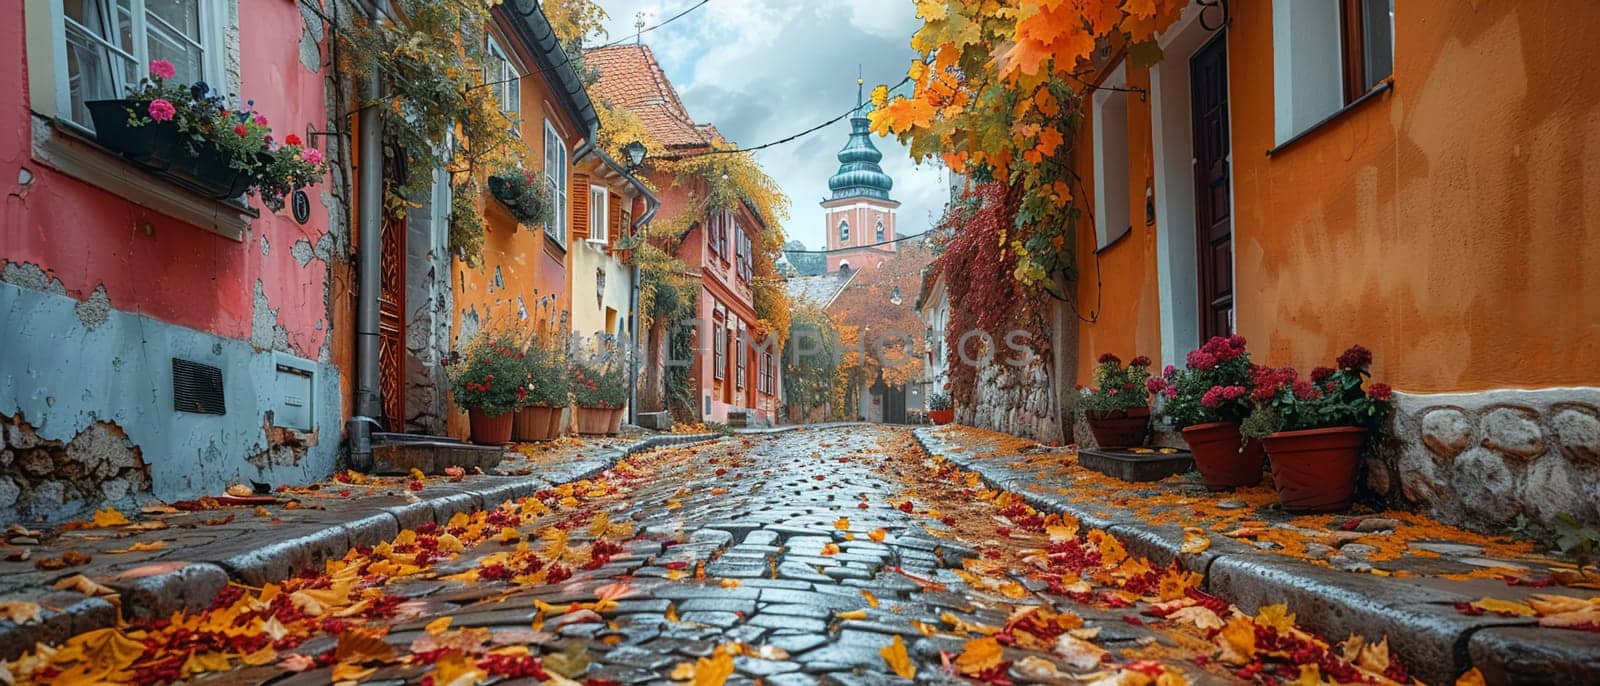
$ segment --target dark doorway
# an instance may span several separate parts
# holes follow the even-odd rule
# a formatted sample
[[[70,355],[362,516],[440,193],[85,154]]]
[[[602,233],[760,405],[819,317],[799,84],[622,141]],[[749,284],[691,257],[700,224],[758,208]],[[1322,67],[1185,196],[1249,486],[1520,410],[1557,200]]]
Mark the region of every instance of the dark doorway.
[[[883,422],[891,424],[907,424],[907,415],[906,386],[902,385],[895,386],[880,386],[883,412]]]
[[[1201,340],[1232,334],[1234,322],[1234,295],[1231,196],[1231,176],[1228,159],[1230,149],[1227,72],[1226,34],[1221,32],[1190,59],[1196,200],[1199,291]]]

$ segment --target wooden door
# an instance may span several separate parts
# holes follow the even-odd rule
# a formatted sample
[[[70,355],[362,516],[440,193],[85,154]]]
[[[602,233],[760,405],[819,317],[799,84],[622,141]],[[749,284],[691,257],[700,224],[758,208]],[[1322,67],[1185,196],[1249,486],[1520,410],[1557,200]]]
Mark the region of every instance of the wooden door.
[[[404,377],[406,349],[405,342],[406,239],[407,222],[385,207],[380,230],[381,252],[379,302],[379,386],[384,424],[389,431],[401,432],[406,431]],[[396,162],[396,156],[385,154],[385,183],[398,183],[405,172],[403,162]]]
[[[907,401],[905,384],[895,386],[886,386],[882,394],[883,410],[882,422],[890,424],[905,424],[907,420]]]
[[[1230,148],[1228,108],[1227,63],[1225,34],[1220,33],[1190,58],[1196,200],[1200,323],[1201,339],[1232,334],[1234,299],[1231,194],[1231,177],[1228,160]]]

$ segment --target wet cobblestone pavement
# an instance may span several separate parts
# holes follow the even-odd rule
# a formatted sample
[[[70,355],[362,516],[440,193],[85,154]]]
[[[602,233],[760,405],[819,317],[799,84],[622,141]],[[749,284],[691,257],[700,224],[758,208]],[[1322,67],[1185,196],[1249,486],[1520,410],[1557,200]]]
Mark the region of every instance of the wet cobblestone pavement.
[[[977,476],[925,455],[905,429],[854,427],[741,437],[638,455],[595,481],[551,489],[487,513],[403,532],[391,543],[353,552],[325,572],[261,589],[236,587],[202,617],[130,627],[126,634],[146,647],[109,678],[156,681],[168,676],[203,683],[407,683],[766,684],[1010,683],[1199,684],[1291,679],[1308,669],[1346,670],[1363,655],[1360,643],[1338,649],[1297,630],[1292,615],[1253,619],[1193,590],[1198,576],[1176,568],[1152,569],[1101,532],[1080,533],[1075,524],[1041,516],[1005,494],[983,491]],[[1406,678],[1385,650],[1365,665],[1369,674]],[[32,657],[10,667],[35,678],[61,676]],[[1299,649],[1296,662],[1265,663]],[[187,641],[198,647],[167,654]]]

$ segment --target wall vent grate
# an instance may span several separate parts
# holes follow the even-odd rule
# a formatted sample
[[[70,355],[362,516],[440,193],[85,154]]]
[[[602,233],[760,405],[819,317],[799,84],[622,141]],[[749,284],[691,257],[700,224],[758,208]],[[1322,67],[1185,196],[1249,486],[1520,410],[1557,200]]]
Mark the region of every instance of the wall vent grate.
[[[175,411],[203,414],[225,415],[225,401],[222,369],[213,366],[178,358],[172,358],[173,398]]]

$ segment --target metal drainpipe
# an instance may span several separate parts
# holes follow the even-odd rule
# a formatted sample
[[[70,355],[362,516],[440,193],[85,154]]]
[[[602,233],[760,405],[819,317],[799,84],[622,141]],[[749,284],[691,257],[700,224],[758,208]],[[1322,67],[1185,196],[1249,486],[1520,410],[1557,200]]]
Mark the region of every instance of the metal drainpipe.
[[[372,468],[372,427],[381,426],[377,418],[382,416],[379,364],[379,311],[383,174],[383,125],[381,113],[373,103],[384,97],[383,85],[375,68],[367,86],[367,103],[359,113],[359,144],[358,229],[356,340],[356,374],[354,414],[347,423],[351,467],[362,471]],[[369,21],[381,21],[381,11],[375,4],[368,8]]]
[[[638,377],[640,370],[640,358],[639,329],[640,319],[639,304],[640,272],[636,264],[632,270],[630,298],[630,332],[633,354],[630,359],[631,372],[629,378],[630,403],[629,407],[630,423],[637,425]],[[660,207],[660,200],[630,173],[625,175],[634,183],[636,188],[645,196],[648,208],[645,213],[634,221],[635,236],[647,226]]]

